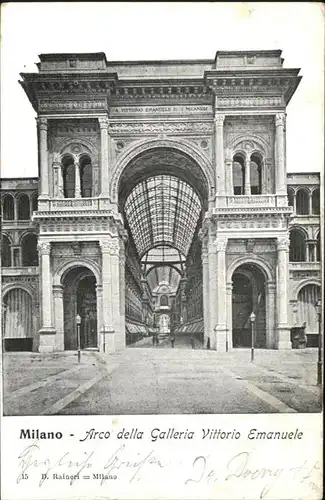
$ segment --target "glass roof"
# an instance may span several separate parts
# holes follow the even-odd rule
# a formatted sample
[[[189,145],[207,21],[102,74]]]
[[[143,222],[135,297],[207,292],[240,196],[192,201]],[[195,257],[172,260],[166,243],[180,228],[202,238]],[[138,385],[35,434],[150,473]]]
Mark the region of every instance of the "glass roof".
[[[164,246],[168,245],[175,248],[185,257],[187,256],[201,212],[201,204],[199,198],[191,186],[176,176],[168,175],[157,175],[148,178],[137,184],[126,199],[124,210],[140,259],[151,249],[159,245]]]

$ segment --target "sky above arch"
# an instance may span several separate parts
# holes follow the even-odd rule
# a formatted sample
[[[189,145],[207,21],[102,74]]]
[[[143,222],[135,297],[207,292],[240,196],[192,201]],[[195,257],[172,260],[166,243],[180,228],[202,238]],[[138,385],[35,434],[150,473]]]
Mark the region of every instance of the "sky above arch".
[[[323,170],[324,140],[324,10],[321,3],[312,2],[272,3],[253,2],[213,3],[188,2],[184,3],[120,3],[116,2],[90,3],[27,3],[15,2],[1,5],[1,177],[37,176],[37,150],[35,113],[18,81],[20,72],[35,72],[39,53],[68,52],[105,52],[108,60],[189,59],[213,59],[217,50],[281,49],[285,67],[301,68],[302,80],[287,109],[287,172],[310,172]]]

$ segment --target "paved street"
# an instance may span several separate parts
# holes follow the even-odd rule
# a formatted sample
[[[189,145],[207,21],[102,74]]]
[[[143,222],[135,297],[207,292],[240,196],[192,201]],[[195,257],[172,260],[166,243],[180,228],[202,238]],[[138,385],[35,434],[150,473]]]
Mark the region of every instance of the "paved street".
[[[4,415],[107,414],[160,414],[249,413],[316,412],[320,410],[320,392],[316,384],[316,369],[317,349],[294,350],[285,352],[265,350],[256,350],[254,363],[250,362],[250,349],[234,350],[226,354],[200,348],[198,342],[195,349],[190,348],[188,339],[177,339],[174,350],[170,346],[168,339],[161,341],[158,347],[152,347],[152,339],[145,339],[132,348],[127,348],[124,352],[108,355],[104,357],[95,352],[82,353],[81,363],[78,365],[76,353],[70,352],[42,355],[35,353],[4,353]]]

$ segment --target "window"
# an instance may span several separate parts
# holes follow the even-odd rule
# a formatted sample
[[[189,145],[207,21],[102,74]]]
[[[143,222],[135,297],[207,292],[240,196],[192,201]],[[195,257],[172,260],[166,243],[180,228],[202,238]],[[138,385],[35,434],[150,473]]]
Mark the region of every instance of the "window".
[[[168,296],[166,295],[162,295],[160,299],[160,306],[164,307],[168,306]]]
[[[34,234],[28,234],[23,238],[22,243],[22,265],[25,266],[38,266],[38,261],[37,240],[37,236]]]
[[[88,198],[92,197],[92,167],[91,160],[87,155],[83,155],[85,156],[82,156],[79,163],[80,163],[80,170],[81,192],[81,196],[84,197]]]
[[[304,262],[306,259],[306,240],[305,236],[303,232],[297,229],[292,229],[290,232],[290,237],[289,260],[292,262]]]
[[[288,202],[289,206],[294,207],[294,191],[292,189],[288,189],[287,192]]]
[[[18,205],[18,220],[29,220],[30,218],[30,202],[29,197],[25,194],[23,194],[18,197],[17,203]]]
[[[5,195],[3,199],[3,219],[6,220],[14,220],[14,200],[13,196],[9,195]]]
[[[1,245],[1,263],[2,267],[11,267],[11,246],[9,238],[5,235],[2,236]]]
[[[244,160],[242,156],[238,154],[236,154],[233,158],[233,179],[234,195],[242,195],[244,194],[245,178],[245,171]]]
[[[319,261],[322,259],[320,257],[321,255],[320,237],[320,232],[317,237],[316,244],[316,261],[320,262]]]
[[[33,211],[37,211],[38,207],[38,195],[36,194],[34,194],[32,198],[32,209]]]
[[[73,158],[70,156],[65,156],[62,161],[62,172],[63,182],[64,198],[75,198],[75,167]]]
[[[304,189],[300,189],[297,191],[296,198],[296,211],[297,215],[308,215],[309,213],[309,193]]]
[[[316,215],[320,214],[320,191],[318,188],[314,190],[312,194],[312,213]]]
[[[261,157],[257,154],[253,154],[251,157],[250,168],[250,178],[251,190],[251,194],[257,195],[261,194],[262,190],[262,161]]]

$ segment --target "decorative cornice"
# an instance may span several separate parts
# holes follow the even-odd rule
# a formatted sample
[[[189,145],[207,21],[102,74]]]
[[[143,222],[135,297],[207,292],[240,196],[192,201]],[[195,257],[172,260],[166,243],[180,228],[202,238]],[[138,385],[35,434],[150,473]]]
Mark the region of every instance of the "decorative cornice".
[[[281,106],[283,105],[283,101],[281,96],[245,96],[235,97],[219,97],[217,101],[219,107],[229,108],[256,107],[264,107]]]

